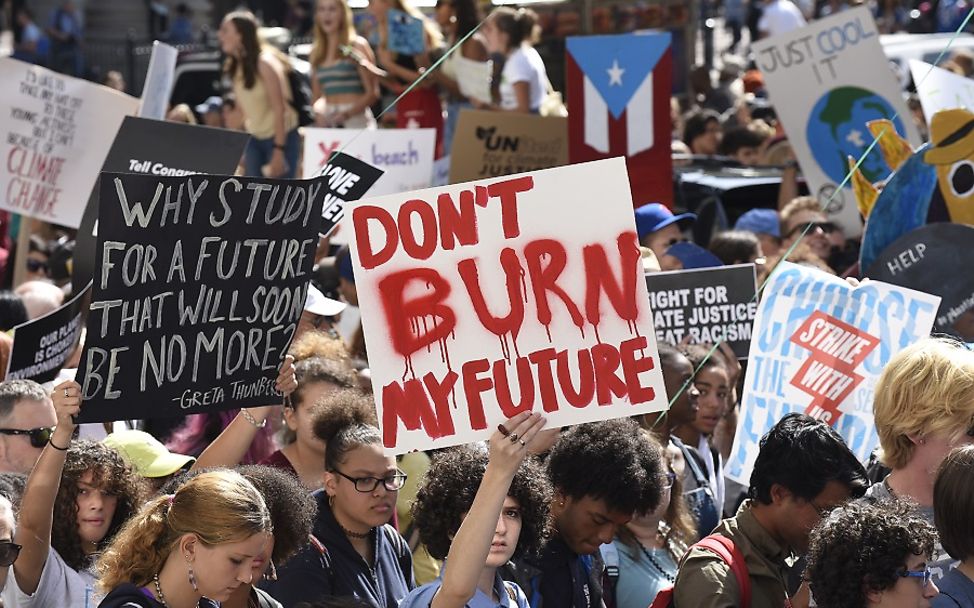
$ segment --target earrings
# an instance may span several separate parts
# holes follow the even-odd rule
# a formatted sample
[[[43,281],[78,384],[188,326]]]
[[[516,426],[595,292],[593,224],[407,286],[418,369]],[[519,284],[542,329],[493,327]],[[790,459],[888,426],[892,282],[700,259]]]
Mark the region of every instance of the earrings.
[[[270,561],[270,572],[265,572],[264,577],[265,580],[273,581],[277,581],[278,577],[275,565],[273,561]]]
[[[194,591],[198,591],[198,586],[194,571],[191,563],[187,555],[188,575],[188,580]]]

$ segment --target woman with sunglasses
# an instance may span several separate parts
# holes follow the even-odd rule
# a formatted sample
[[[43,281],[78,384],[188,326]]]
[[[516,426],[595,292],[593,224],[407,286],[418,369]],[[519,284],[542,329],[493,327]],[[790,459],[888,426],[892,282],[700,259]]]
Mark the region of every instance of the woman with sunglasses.
[[[608,580],[613,588],[616,608],[645,608],[651,604],[660,590],[674,583],[679,563],[689,545],[697,540],[696,526],[684,499],[682,479],[686,465],[680,449],[670,443],[663,452],[665,461],[660,502],[654,511],[635,515],[626,525],[619,527],[615,541],[601,547],[601,553],[609,573]],[[658,439],[651,432],[643,431],[655,445],[659,445]],[[613,566],[617,574],[613,577]]]
[[[54,390],[52,397],[58,425],[30,474],[23,494],[15,540],[22,548],[4,594],[5,605],[22,607],[83,607],[95,605],[93,561],[126,520],[136,512],[144,496],[143,481],[116,451],[100,443],[85,441],[71,442],[76,425],[72,417],[80,411],[81,386],[74,381],[60,383]]]
[[[7,582],[9,567],[16,561],[22,546],[13,542],[13,536],[15,527],[13,506],[11,502],[7,497],[0,495],[0,593],[4,590]]]
[[[325,443],[324,489],[315,493],[318,509],[311,546],[303,550],[284,567],[278,569],[278,580],[264,587],[287,607],[303,601],[310,602],[330,596],[354,596],[365,600],[375,608],[395,608],[415,585],[409,548],[397,531],[387,523],[392,517],[399,491],[404,486],[406,475],[398,469],[395,457],[386,456],[370,396],[352,389],[346,389],[328,394],[320,403],[314,427],[316,435]]]
[[[498,571],[516,555],[533,554],[540,550],[547,537],[551,490],[546,474],[533,459],[526,459],[533,440],[545,424],[540,414],[524,412],[501,424],[490,440],[488,451],[475,444],[445,450],[435,457],[413,506],[414,517],[422,539],[434,557],[447,560],[441,576],[438,580],[413,590],[399,608],[458,608],[482,606],[498,606],[502,608],[529,608],[524,592],[516,584],[503,581]]]
[[[928,564],[936,541],[936,531],[910,502],[893,500],[876,503],[853,501],[832,511],[811,533],[805,573],[816,605],[829,608],[928,608],[938,591]]]

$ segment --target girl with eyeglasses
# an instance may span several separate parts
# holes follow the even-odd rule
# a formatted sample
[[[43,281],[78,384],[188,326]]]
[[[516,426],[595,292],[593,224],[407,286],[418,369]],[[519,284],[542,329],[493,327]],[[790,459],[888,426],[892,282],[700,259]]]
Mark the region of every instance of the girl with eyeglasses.
[[[936,531],[917,510],[915,505],[906,501],[893,500],[874,503],[852,501],[834,510],[811,531],[804,578],[808,581],[816,606],[832,608],[872,608],[929,607],[938,590],[929,564],[936,540]]]
[[[52,399],[57,418],[57,426],[31,473],[24,489],[15,540],[22,547],[4,593],[4,605],[23,607],[90,607],[96,604],[94,560],[125,522],[136,512],[144,497],[144,482],[116,451],[102,444],[89,441],[71,441],[76,426],[72,417],[80,411],[81,385],[70,381],[59,384],[54,390]]]
[[[314,426],[315,433],[325,444],[324,489],[314,493],[319,511],[312,534],[311,545],[278,570],[278,580],[267,584],[265,588],[284,605],[315,601],[330,596],[354,596],[365,600],[375,608],[395,608],[415,585],[410,551],[405,541],[388,522],[392,518],[399,490],[404,486],[406,476],[397,467],[396,459],[385,455],[371,398],[360,391],[347,389],[329,394],[321,401]]]
[[[657,508],[651,512],[636,515],[625,525],[620,527],[614,542],[601,547],[602,558],[610,572],[609,578],[617,608],[645,608],[651,604],[659,591],[674,584],[679,563],[689,545],[697,540],[697,530],[683,496],[682,479],[686,465],[681,450],[670,443],[663,451],[664,461],[661,498]],[[655,445],[659,445],[658,439],[649,431],[643,431]],[[612,575],[612,567],[616,568],[617,575]]]

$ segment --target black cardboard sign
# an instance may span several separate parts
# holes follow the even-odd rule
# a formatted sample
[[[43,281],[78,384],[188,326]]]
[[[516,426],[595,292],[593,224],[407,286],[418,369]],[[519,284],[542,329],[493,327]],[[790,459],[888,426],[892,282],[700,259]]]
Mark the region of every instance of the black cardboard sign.
[[[48,382],[55,379],[58,373],[77,346],[83,324],[83,305],[90,288],[90,284],[58,309],[46,315],[14,327],[12,349],[5,376],[6,380],[27,379],[40,383]]]
[[[319,231],[322,236],[327,236],[333,232],[344,216],[346,203],[361,200],[378,179],[383,175],[384,171],[348,154],[337,152],[330,157],[328,162],[316,176],[327,178],[323,203],[322,224]]]
[[[280,364],[292,339],[305,303],[317,246],[325,179],[286,180],[207,175],[160,178],[154,176],[102,173],[96,269],[85,345],[78,376],[83,388],[82,422],[171,416],[274,403],[280,399],[274,386]]]
[[[243,132],[126,116],[102,166],[101,171],[135,173],[157,176],[181,176],[198,173],[223,175],[233,174],[245,150],[250,135]],[[79,230],[73,257],[72,284],[76,286],[84,285],[91,281],[95,271],[95,228],[98,217],[98,195],[101,186],[97,180],[87,203]]]
[[[974,241],[974,227],[955,223],[932,223],[913,230],[897,239],[884,250],[864,275],[869,278],[938,296],[942,299],[934,324],[934,331],[962,337],[968,342],[972,336],[959,334],[955,324],[964,313],[974,307],[974,273],[971,269],[971,245]]]
[[[712,344],[719,340],[727,341],[738,358],[747,358],[753,324],[757,309],[755,268],[752,263],[722,267],[646,274],[646,280],[657,338],[676,345],[689,336],[689,344]]]

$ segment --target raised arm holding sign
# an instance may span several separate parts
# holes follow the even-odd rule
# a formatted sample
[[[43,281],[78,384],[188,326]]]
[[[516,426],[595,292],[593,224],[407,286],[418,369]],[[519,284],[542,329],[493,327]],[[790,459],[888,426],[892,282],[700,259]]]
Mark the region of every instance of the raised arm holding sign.
[[[325,178],[304,181],[261,179],[201,175],[175,178],[104,173],[101,182],[96,270],[88,332],[78,380],[83,384],[82,421],[168,416],[266,404],[279,397],[274,382],[304,307],[318,237]]]

